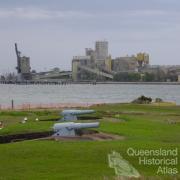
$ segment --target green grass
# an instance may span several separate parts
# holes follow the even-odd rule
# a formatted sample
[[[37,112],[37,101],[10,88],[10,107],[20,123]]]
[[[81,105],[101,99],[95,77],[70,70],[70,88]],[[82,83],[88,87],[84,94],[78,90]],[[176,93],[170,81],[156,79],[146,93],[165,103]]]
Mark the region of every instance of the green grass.
[[[30,111],[24,112],[14,111],[3,111],[5,112],[0,112],[0,121],[2,121],[5,127],[4,129],[0,130],[0,135],[4,135],[20,133],[33,132],[37,132],[48,131],[52,130],[52,127],[55,121],[59,119],[60,119],[59,112],[55,111]],[[28,119],[27,123],[23,124],[20,122],[25,118],[23,117],[27,117]],[[39,120],[37,123],[35,120],[37,117]]]
[[[99,111],[100,112],[127,112],[131,113],[135,112],[152,113],[160,113],[171,114],[175,114],[180,116],[180,106],[160,106],[148,104],[147,105],[135,104],[129,104],[125,103],[123,104],[111,104],[100,106],[94,106],[94,109]]]
[[[179,124],[173,125],[175,124],[169,124],[160,117],[154,115],[154,116],[136,115],[122,115],[121,114],[120,119],[124,119],[124,121],[117,122],[115,123],[109,122],[105,120],[101,123],[101,127],[100,129],[105,132],[110,132],[123,135],[129,139],[133,139],[135,140],[139,139],[151,141],[158,141],[163,142],[170,141],[174,143],[179,142],[180,144],[180,132],[179,134],[180,126],[180,118],[179,120]]]
[[[100,124],[99,131],[121,135],[125,137],[125,140],[103,141],[89,141],[63,142],[43,140],[34,140],[0,145],[0,179],[15,180],[48,179],[80,179],[84,180],[89,179],[102,179],[106,178],[113,179],[115,176],[114,169],[109,168],[108,163],[107,155],[114,150],[118,152],[138,170],[142,176],[156,176],[157,166],[147,166],[139,165],[137,157],[131,157],[127,155],[127,149],[131,147],[135,149],[157,149],[161,148],[168,149],[176,148],[180,149],[180,106],[172,106],[160,107],[149,105],[116,104],[98,106],[92,107],[97,111],[95,115],[90,115],[92,116],[105,117],[100,120]],[[59,116],[57,111],[37,111],[35,112],[2,112],[0,119],[4,119],[4,123],[6,123],[6,127],[0,131],[1,135],[28,132],[36,132],[49,130],[54,123],[53,121],[44,121],[46,120],[57,119]],[[20,124],[19,122],[26,115],[30,120],[25,124]],[[169,124],[168,119],[175,121],[177,124]],[[35,122],[34,120],[36,116],[43,121]],[[110,121],[109,116],[118,119],[115,121]],[[177,168],[180,172],[180,165],[178,164]]]

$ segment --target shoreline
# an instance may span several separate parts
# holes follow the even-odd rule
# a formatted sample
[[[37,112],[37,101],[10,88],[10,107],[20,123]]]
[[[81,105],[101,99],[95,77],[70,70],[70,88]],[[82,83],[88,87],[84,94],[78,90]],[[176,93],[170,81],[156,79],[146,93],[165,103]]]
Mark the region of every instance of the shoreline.
[[[41,110],[46,109],[61,109],[68,108],[66,109],[71,108],[90,108],[92,106],[98,106],[106,104],[112,104],[110,103],[53,103],[45,104],[41,103],[37,104],[23,103],[25,104],[18,105],[14,105],[13,109],[12,106],[4,105],[0,105],[0,110],[38,110],[43,109]]]
[[[30,103],[25,104],[17,105],[12,108],[11,106],[2,106],[1,104],[0,109],[2,111],[17,111],[39,110],[60,110],[64,109],[85,108],[91,108],[93,106],[111,105],[124,104],[128,104],[145,105],[162,106],[180,106],[179,104],[176,104],[176,102],[170,101],[163,101],[165,102],[157,103],[153,102],[149,104],[141,104],[129,102],[113,102],[105,103],[101,102],[97,103],[56,103],[42,104],[44,103],[36,104],[28,104]]]
[[[123,82],[107,81],[97,81],[99,82],[91,81],[80,81],[76,82],[66,81],[68,82],[64,81],[31,81],[15,82],[10,82],[12,81],[6,82],[1,82],[0,80],[0,84],[5,85],[11,85],[9,84],[14,85],[84,85],[82,84],[86,85],[89,84],[93,85],[104,84],[120,85],[118,84],[126,85],[130,85],[128,84],[133,85],[180,85],[180,82]]]
[[[127,84],[136,85],[180,85],[180,82],[114,82],[108,81],[106,82],[94,82],[96,83],[90,82],[74,82],[71,84],[91,84],[95,85],[98,84],[118,84],[116,85],[121,84],[127,85],[125,84],[129,85]]]

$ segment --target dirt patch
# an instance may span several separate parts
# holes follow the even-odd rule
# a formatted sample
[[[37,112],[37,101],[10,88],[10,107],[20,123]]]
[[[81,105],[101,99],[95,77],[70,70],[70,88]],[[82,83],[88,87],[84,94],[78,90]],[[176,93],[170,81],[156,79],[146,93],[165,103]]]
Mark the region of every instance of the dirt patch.
[[[101,120],[110,122],[114,123],[112,122],[116,123],[125,122],[125,120],[121,119],[114,118],[110,117],[111,118],[105,118],[105,117]]]
[[[52,122],[56,122],[60,120],[60,118],[55,118],[57,119],[48,119],[40,120],[38,121],[45,122],[45,121],[48,122],[46,121]]]
[[[169,124],[179,124],[180,122],[179,120],[171,119],[169,119],[165,121]]]
[[[79,130],[79,132],[76,132],[76,136],[74,137],[58,137],[60,136],[52,137],[53,136],[46,138],[42,138],[44,139],[60,141],[88,141],[86,140],[93,141],[91,140],[100,141],[117,140],[124,140],[125,138],[125,137],[113,134],[104,133],[93,130]]]
[[[104,141],[111,140],[124,140],[125,138],[125,137],[117,135],[104,133],[101,132],[99,133],[88,135],[84,135],[80,137],[85,138],[87,137],[91,139],[92,140],[96,140],[101,141],[106,140]]]

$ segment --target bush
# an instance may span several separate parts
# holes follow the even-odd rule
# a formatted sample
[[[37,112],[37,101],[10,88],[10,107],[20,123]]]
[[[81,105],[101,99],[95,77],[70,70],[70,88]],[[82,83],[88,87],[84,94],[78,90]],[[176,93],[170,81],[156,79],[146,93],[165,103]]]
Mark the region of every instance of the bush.
[[[141,96],[136,99],[132,101],[132,103],[139,104],[150,104],[152,102],[152,98],[151,97],[147,97],[143,95]]]
[[[155,101],[157,103],[163,102],[164,101],[160,98],[156,98]]]

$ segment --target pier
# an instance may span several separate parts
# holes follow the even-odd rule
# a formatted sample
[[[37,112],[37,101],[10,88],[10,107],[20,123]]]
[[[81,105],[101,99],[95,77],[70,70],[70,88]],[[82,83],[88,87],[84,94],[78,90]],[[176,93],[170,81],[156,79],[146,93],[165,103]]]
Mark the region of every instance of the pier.
[[[7,84],[22,85],[64,85],[71,84],[71,81],[0,81],[0,84]]]
[[[130,84],[133,85],[131,84],[138,85],[180,85],[180,82],[124,82],[108,81],[96,81],[98,82],[94,81],[74,81],[76,82],[68,80],[64,81],[53,81],[49,80],[45,81],[35,81],[29,80],[27,81],[0,81],[0,84],[6,84],[23,85],[60,85],[77,84],[90,84],[94,85],[103,84],[115,84],[113,85],[118,84],[116,85],[121,84],[126,85]]]

